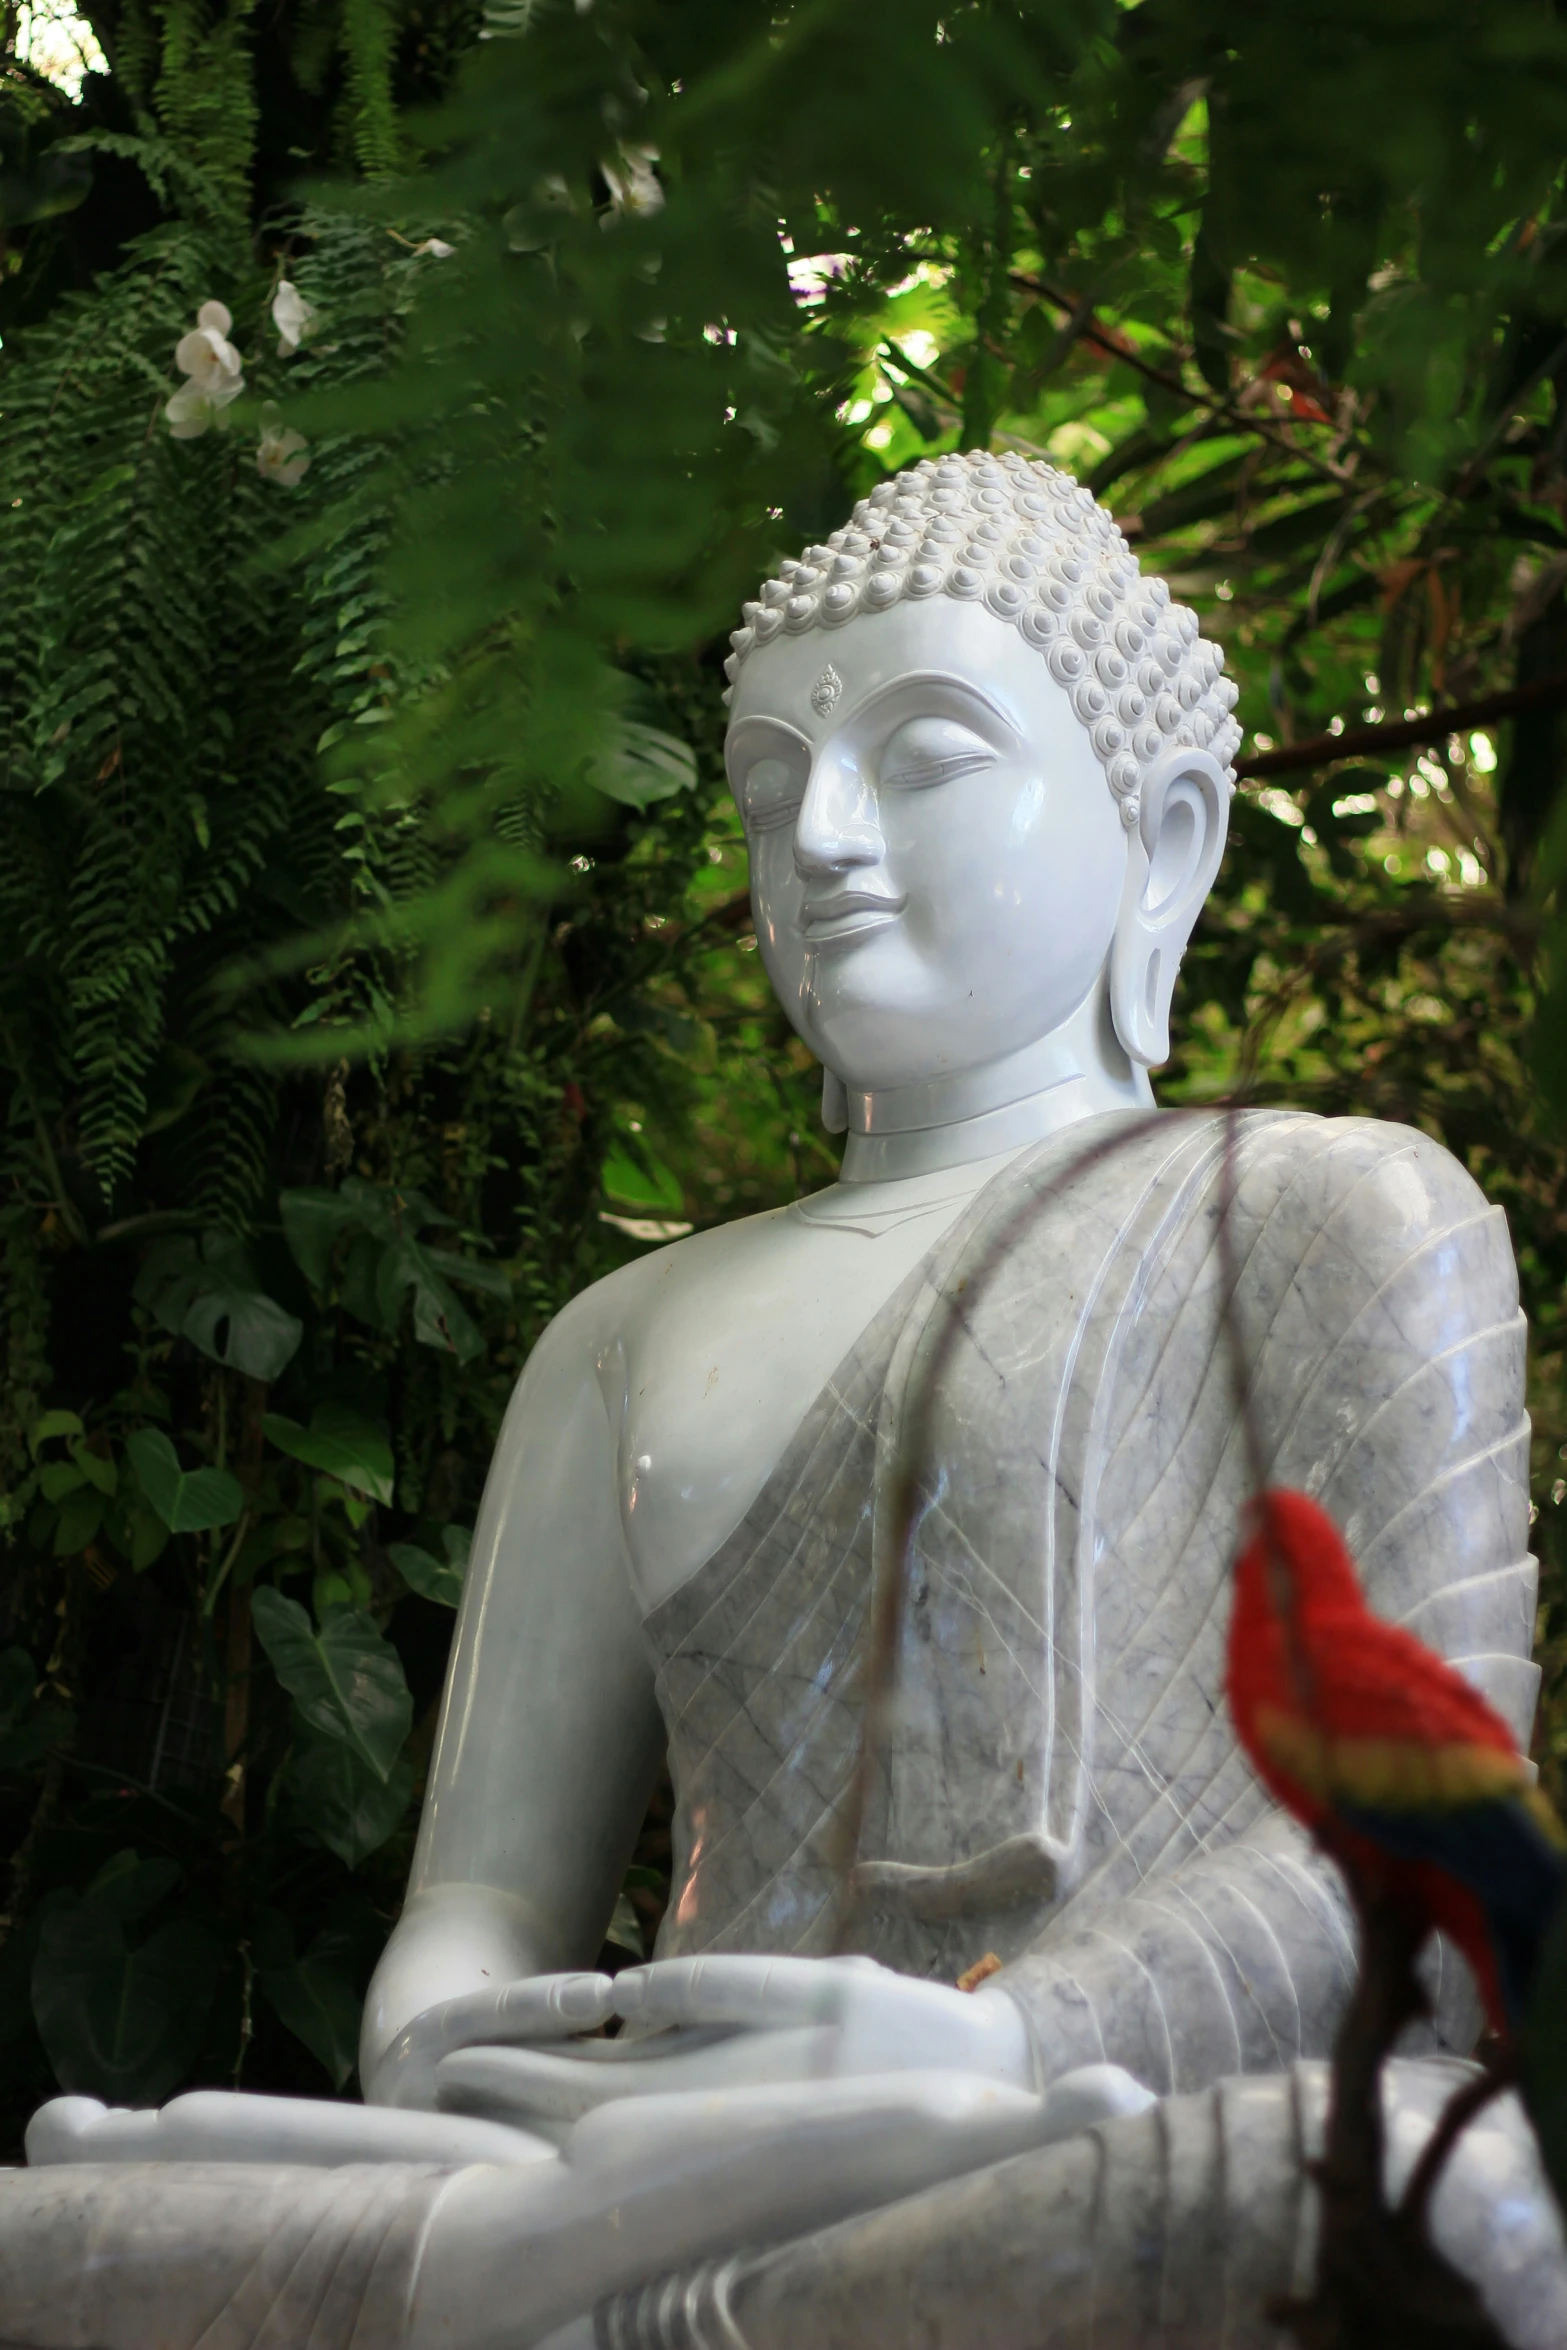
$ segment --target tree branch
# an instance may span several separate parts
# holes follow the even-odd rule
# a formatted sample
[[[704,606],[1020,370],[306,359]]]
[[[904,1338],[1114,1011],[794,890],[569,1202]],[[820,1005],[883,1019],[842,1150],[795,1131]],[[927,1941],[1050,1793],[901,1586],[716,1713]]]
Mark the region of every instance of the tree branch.
[[[1342,489],[1350,478],[1343,468],[1326,461],[1294,442],[1274,421],[1246,413],[1230,401],[1215,399],[1193,390],[1181,378],[1144,359],[1132,347],[1093,320],[1091,312],[1076,330],[1076,337],[1174,395],[1215,422],[1237,431],[1252,433]],[[1024,272],[1012,272],[1012,284],[1036,295],[1073,319],[1078,306],[1067,294]]]
[[[1236,762],[1236,777],[1246,780],[1314,768],[1359,755],[1376,756],[1395,749],[1432,742],[1537,708],[1567,700],[1567,671],[1558,671],[1531,683],[1461,703],[1444,705],[1410,719],[1392,720],[1319,736],[1257,753]]]

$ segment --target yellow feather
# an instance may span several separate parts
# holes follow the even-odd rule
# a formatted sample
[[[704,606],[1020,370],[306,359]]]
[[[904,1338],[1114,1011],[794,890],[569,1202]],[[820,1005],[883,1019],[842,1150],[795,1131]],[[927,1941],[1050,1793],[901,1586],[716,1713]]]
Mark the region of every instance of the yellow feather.
[[[1326,1804],[1341,1801],[1386,1810],[1446,1809],[1506,1797],[1521,1798],[1555,1841],[1567,1848],[1567,1840],[1543,1796],[1533,1786],[1528,1766],[1519,1755],[1468,1743],[1424,1744],[1388,1738],[1334,1737],[1275,1709],[1261,1706],[1256,1715],[1257,1734],[1268,1756],[1315,1799]]]

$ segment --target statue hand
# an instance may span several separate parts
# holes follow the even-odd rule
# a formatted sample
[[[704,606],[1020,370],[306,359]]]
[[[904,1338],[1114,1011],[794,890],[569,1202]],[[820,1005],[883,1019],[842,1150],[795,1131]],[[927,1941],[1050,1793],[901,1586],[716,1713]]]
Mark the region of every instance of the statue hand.
[[[590,2041],[568,2050],[475,2044],[477,2033],[436,2065],[435,2094],[440,2105],[557,2130],[610,2099],[749,2087],[812,2079],[936,2070],[975,2075],[1029,2090],[1038,2085],[1023,2016],[1003,1989],[968,1993],[897,1973],[864,1958],[808,1959],[729,1955],[662,1961],[621,1973],[612,1985],[609,2007],[633,2025],[654,2027],[654,2036]]]
[[[613,1984],[614,2009],[629,2025],[735,2027],[759,2033],[801,2027],[833,2032],[834,2070],[840,2073],[953,2070],[982,2074],[1026,2089],[1036,2088],[1035,2068],[1021,2012],[1003,1989],[967,1992],[895,1971],[865,1957],[824,1959],[737,1955],[670,1959],[626,1971]]]
[[[606,1975],[584,1972],[532,1976],[437,2003],[414,2016],[390,2044],[376,2071],[372,2095],[377,2104],[428,2109],[437,2105],[437,2071],[451,2051],[480,2047],[502,2049],[521,2043],[558,2043],[599,2028],[615,2011],[613,1981]]]

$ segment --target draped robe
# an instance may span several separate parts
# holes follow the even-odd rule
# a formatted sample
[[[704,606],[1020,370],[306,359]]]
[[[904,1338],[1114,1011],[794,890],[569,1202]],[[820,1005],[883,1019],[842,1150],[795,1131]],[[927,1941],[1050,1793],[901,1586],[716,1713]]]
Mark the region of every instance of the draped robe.
[[[1535,1692],[1522,1319],[1505,1222],[1451,1157],[1418,1132],[1373,1121],[1250,1111],[1235,1137],[1228,1254],[1220,1239],[1225,1127],[1213,1116],[1171,1116],[1084,1165],[1113,1122],[1074,1127],[1008,1162],[870,1324],[816,1399],[745,1520],[695,1576],[647,1619],[677,1798],[675,1884],[658,1951],[826,1951],[840,1907],[841,1819],[861,1736],[872,1591],[897,1568],[886,1523],[890,1473],[936,1366],[917,1531],[904,1588],[893,1722],[876,1751],[853,1910],[852,1945],[906,1971],[949,1980],[990,1951],[1030,2022],[1045,2075],[1107,2057],[1163,2092],[1325,2051],[1352,1972],[1350,1920],[1335,1874],[1266,1797],[1238,1750],[1222,1697],[1229,1571],[1250,1476],[1222,1307],[1225,1280],[1269,1480],[1305,1488],[1344,1528],[1374,1607],[1444,1652],[1527,1738]],[[1440,2037],[1466,2043],[1475,2017],[1460,1961],[1447,1957],[1437,1992]]]
[[[857,1943],[893,1965],[947,1978],[994,1949],[1049,2075],[1101,2056],[1163,2091],[1202,2090],[747,2259],[724,2250],[715,2263],[623,2294],[607,2236],[595,2341],[1142,2344],[1258,2350],[1311,2231],[1305,2164],[1325,2084],[1288,2067],[1325,2048],[1352,1966],[1348,1919],[1333,1873],[1267,1800],[1239,1756],[1221,1697],[1230,1564],[1249,1473],[1220,1311],[1228,1262],[1254,1426],[1274,1480],[1305,1486],[1341,1521],[1374,1605],[1435,1644],[1491,1696],[1522,1736],[1534,1699],[1522,1324],[1504,1221],[1445,1152],[1411,1131],[1251,1112],[1235,1160],[1227,1254],[1219,1242],[1223,1129],[1214,1118],[1170,1117],[1088,1165],[1112,1127],[1084,1126],[1009,1163],[863,1333],[817,1399],[737,1533],[648,1620],[678,1795],[675,1887],[663,1952],[829,1947],[839,1890],[837,1830],[857,1751],[877,1577],[893,1573],[884,1496],[933,1366],[939,1369],[898,1653],[899,1703],[877,1755],[854,1908]],[[422,2165],[70,2165],[0,2179],[0,2350],[400,2350],[453,2336],[450,2313],[417,2298],[428,2245],[456,2227],[464,2196],[524,2227],[531,2173]],[[1439,2201],[1527,2318],[1519,2341],[1559,2341],[1567,2287],[1552,2207],[1520,2116],[1470,2129]],[[1424,2067],[1399,2088],[1429,2123],[1449,2077]],[[507,2312],[466,2312],[456,2339],[510,2339]],[[1463,2037],[1462,2002],[1442,1983],[1449,2041]]]

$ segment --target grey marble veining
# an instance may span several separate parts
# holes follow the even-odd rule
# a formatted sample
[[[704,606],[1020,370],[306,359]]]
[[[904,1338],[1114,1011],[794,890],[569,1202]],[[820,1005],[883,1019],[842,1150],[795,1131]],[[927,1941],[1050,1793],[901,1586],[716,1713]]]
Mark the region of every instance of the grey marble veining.
[[[865,1835],[857,1945],[899,1968],[952,1978],[988,1948],[1002,1954],[1050,2070],[1107,2057],[1166,2091],[1324,2051],[1352,1968],[1348,1922],[1335,1875],[1266,1800],[1238,1751],[1221,1698],[1229,1571],[1249,1475],[1221,1328],[1220,1121],[1171,1119],[1072,1177],[1108,1121],[1050,1140],[996,1177],[850,1352],[734,1538],[649,1620],[679,1799],[676,1887],[659,1950],[822,1949],[831,1923],[836,1818],[857,1750],[868,1603],[885,1544],[876,1501],[950,1298],[961,1300],[961,1335],[940,1380],[899,1668],[899,1702]],[[1504,1221],[1445,1152],[1408,1128],[1251,1112],[1236,1150],[1233,1244],[1254,1411],[1273,1479],[1312,1491],[1345,1526],[1374,1606],[1444,1650],[1526,1735],[1534,1698],[1521,1315]],[[1460,1968],[1441,1967],[1439,2037],[1466,2047],[1474,2016]]]
[[[406,2341],[410,2297],[432,2215],[455,2169],[379,2162],[328,2170],[301,2166],[178,2163],[146,2166],[68,2165],[0,2175],[0,2346],[22,2350],[397,2350]]]
[[[1217,2350],[1286,2350],[1286,2338],[1266,2314],[1274,2299],[1310,2289],[1317,2206],[1306,2165],[1320,2152],[1328,2086],[1324,2065],[1303,2064],[1265,2079],[1230,2079],[768,2252],[732,2254],[603,2301],[580,2333],[581,2350],[948,2350]],[[1511,2098],[1491,2107],[1455,2148],[1433,2204],[1434,2235],[1448,2258],[1473,2281],[1514,2350],[1558,2350],[1567,2337],[1567,2249],[1527,2122]],[[1459,2073],[1451,2063],[1395,2063],[1384,2082],[1389,2194],[1399,2193]]]
[[[888,1544],[877,1503],[951,1298],[961,1326],[937,1394],[900,1664],[900,1700],[866,1824],[859,1944],[899,1968],[946,1979],[994,1948],[1049,2076],[1108,2058],[1162,2094],[1156,2106],[1043,2146],[1028,2096],[972,2080],[880,2091],[875,2187],[858,2121],[790,2173],[805,2200],[778,2202],[778,2152],[765,2140],[653,2165],[621,2147],[608,2212],[577,2209],[573,2165],[69,2164],[0,2178],[0,2350],[516,2350],[568,2316],[582,2276],[610,2295],[560,2334],[555,2350],[902,2350],[1142,2350],[1273,2350],[1269,2297],[1309,2276],[1322,2067],[1354,1958],[1336,1877],[1264,1797],[1239,1756],[1220,1695],[1230,1566],[1248,1476],[1220,1328],[1219,1121],[1172,1118],[1072,1176],[1104,1127],[1079,1127],[1010,1163],[902,1286],[830,1380],[736,1536],[649,1621],[681,1808],[665,1951],[822,1949],[834,1894],[835,1825],[859,1738],[867,1612]],[[1253,1112],[1240,1136],[1233,1232],[1254,1411],[1275,1478],[1313,1491],[1346,1527],[1377,1609],[1416,1628],[1486,1689],[1522,1734],[1533,1705],[1521,1318],[1504,1223],[1445,1152],[1407,1129]],[[1465,2139],[1436,2211],[1446,2249],[1482,2286],[1516,2350],[1556,2350],[1567,2337],[1567,2255],[1522,2116],[1498,2109]],[[1392,2166],[1406,2171],[1455,2075],[1447,2062],[1399,2066],[1389,2084]],[[1437,2039],[1461,2049],[1474,2028],[1463,1969],[1437,1958]],[[937,2146],[933,2115],[957,2096],[970,2152]]]
[[[579,2320],[553,2321],[546,2350],[980,2350],[1284,2350],[1266,2311],[1277,2294],[1304,2291],[1312,2276],[1317,2208],[1308,2165],[1321,2150],[1327,2068],[1303,2063],[1271,2076],[1234,2078],[995,2162],[827,2226],[796,2225],[786,2243],[710,2225],[702,2258],[701,2198],[682,2197],[673,2230],[694,2248],[670,2271],[670,2233],[635,2223],[637,2186],[657,2204],[658,2182],[628,2178],[627,2243],[607,2263],[628,2280]],[[515,2167],[380,2164],[345,2167],[169,2163],[138,2167],[70,2165],[6,2176],[0,2246],[0,2341],[7,2350],[520,2350],[541,2332],[520,2313],[562,2249],[530,2204],[534,2181]],[[1456,2148],[1433,2206],[1438,2244],[1479,2289],[1513,2350],[1558,2350],[1567,2336],[1567,2245],[1527,2124],[1512,2099],[1489,2108]],[[1389,2193],[1399,2192],[1461,2070],[1448,2060],[1394,2064],[1384,2082]],[[443,2237],[467,2244],[477,2212],[486,2249],[470,2300],[452,2297]]]

